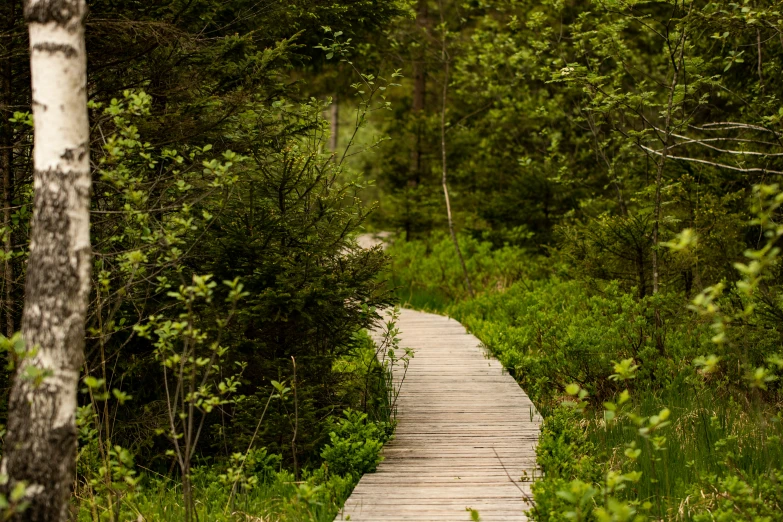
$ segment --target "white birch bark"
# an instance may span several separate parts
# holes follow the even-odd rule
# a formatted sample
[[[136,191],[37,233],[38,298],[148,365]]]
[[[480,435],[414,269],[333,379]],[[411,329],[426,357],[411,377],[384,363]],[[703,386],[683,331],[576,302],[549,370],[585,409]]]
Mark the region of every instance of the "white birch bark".
[[[28,521],[64,521],[68,519],[68,503],[74,476],[77,439],[75,416],[79,371],[83,361],[85,320],[90,281],[91,259],[89,235],[89,201],[91,185],[89,166],[89,128],[87,110],[84,23],[87,9],[85,0],[24,0],[24,15],[29,27],[34,128],[34,206],[21,331],[31,356],[20,361],[9,399],[8,429],[0,472],[9,477],[8,489],[21,480],[27,484],[26,500],[31,504],[17,519]],[[27,375],[43,375],[43,380],[30,379]]]

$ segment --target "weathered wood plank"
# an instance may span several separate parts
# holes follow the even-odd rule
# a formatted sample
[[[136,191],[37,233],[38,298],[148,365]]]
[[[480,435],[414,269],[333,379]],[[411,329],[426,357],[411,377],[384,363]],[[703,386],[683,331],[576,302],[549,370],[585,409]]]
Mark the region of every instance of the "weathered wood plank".
[[[535,475],[535,449],[538,438],[540,418],[531,401],[497,360],[490,358],[475,337],[467,333],[460,323],[447,317],[402,309],[399,323],[401,346],[415,349],[397,404],[398,424],[394,440],[384,448],[384,459],[376,473],[364,475],[336,519],[359,522],[420,521],[470,521],[469,508],[478,510],[483,521],[525,521],[524,511],[530,508],[530,481]]]

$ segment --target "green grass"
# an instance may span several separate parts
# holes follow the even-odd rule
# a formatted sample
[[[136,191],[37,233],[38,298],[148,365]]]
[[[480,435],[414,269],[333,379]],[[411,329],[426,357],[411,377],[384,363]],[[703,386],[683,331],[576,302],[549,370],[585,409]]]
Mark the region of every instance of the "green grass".
[[[331,522],[352,488],[352,483],[340,480],[316,484],[311,481],[296,482],[290,473],[284,472],[275,475],[269,482],[257,486],[250,491],[238,493],[229,503],[229,487],[222,483],[216,473],[208,468],[204,468],[194,476],[197,520],[223,522],[259,521],[265,520]],[[146,477],[141,488],[132,495],[125,495],[122,500],[122,520],[133,520],[181,522],[184,518],[181,484],[175,480]],[[105,505],[92,506],[88,499],[82,499],[79,505],[78,521],[108,520]],[[103,512],[103,517],[95,515]]]
[[[392,283],[395,289],[395,297],[398,299],[400,306],[425,311],[439,313],[445,312],[454,301],[441,293],[437,289],[415,286],[404,282],[398,279],[392,279]]]
[[[697,387],[684,383],[676,389],[636,391],[632,407],[642,416],[655,415],[665,407],[671,410],[671,424],[661,430],[660,434],[666,438],[663,451],[655,451],[647,439],[641,436],[633,423],[623,422],[607,427],[599,405],[586,428],[587,438],[597,446],[608,469],[641,471],[644,478],[634,485],[628,496],[653,505],[653,513],[671,520],[690,520],[689,505],[699,503],[697,492],[702,491],[709,495],[710,489],[719,477],[735,474],[752,483],[783,467],[783,445],[779,444],[783,431],[779,422],[770,422],[771,406],[757,399],[739,403],[730,394],[721,392],[710,387]],[[623,452],[631,443],[642,450],[640,457],[631,465]]]

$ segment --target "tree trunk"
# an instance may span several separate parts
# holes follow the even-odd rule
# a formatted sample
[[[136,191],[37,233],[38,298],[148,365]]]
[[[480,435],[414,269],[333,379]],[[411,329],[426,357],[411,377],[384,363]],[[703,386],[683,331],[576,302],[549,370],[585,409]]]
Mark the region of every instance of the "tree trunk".
[[[637,272],[639,288],[638,289],[639,295],[639,299],[642,300],[646,295],[646,277],[644,263],[644,255],[643,248],[639,247],[637,250],[636,262],[637,268]]]
[[[87,110],[84,25],[87,9],[85,0],[25,0],[24,17],[29,26],[34,127],[34,202],[22,324],[22,332],[29,355],[19,362],[9,400],[8,428],[1,472],[9,477],[8,489],[22,481],[26,483],[26,499],[30,507],[15,520],[36,521],[65,521],[68,517],[68,500],[74,478],[77,441],[75,418],[79,372],[83,362],[85,318],[90,284],[91,259],[89,231],[89,201],[91,185],[89,166],[89,128]]]
[[[332,103],[330,107],[330,140],[329,144],[330,150],[334,155],[334,161],[337,161],[338,136],[339,128],[339,106],[337,102],[337,96],[335,95],[332,100]]]
[[[468,270],[461,251],[454,226],[449,193],[448,189],[447,166],[446,118],[447,100],[448,86],[450,74],[450,63],[447,51],[447,34],[445,25],[443,21],[443,9],[441,3],[441,23],[443,32],[441,46],[441,57],[444,68],[442,95],[441,120],[441,152],[442,174],[442,187],[445,200],[448,224],[450,235],[454,245],[456,253],[462,269],[466,286],[470,297],[473,298],[474,294]]]
[[[668,156],[672,132],[672,122],[674,110],[676,88],[678,84],[679,72],[683,57],[686,33],[684,30],[679,41],[679,45],[674,48],[679,48],[679,58],[671,57],[674,65],[668,96],[667,108],[665,120],[662,153],[657,164],[655,188],[652,256],[653,285],[652,292],[654,296],[660,292],[659,258],[658,253],[660,245],[660,225],[663,205],[662,196],[664,166]],[[662,334],[662,320],[659,307],[656,303],[655,310],[655,317],[656,331],[655,336],[657,348],[662,355],[665,351]]]
[[[2,173],[3,195],[3,225],[5,232],[3,240],[4,260],[4,268],[3,272],[4,288],[3,300],[5,335],[10,338],[14,333],[16,328],[14,317],[14,272],[11,258],[13,239],[11,231],[12,225],[12,209],[14,176],[13,171],[13,130],[9,121],[13,111],[12,74],[12,54],[14,27],[16,19],[16,2],[13,0],[8,3],[6,33],[3,45],[6,55],[0,65],[0,132],[0,169]]]
[[[413,90],[412,111],[415,127],[411,152],[408,186],[412,188],[417,186],[420,182],[421,168],[421,143],[422,127],[421,116],[425,107],[426,91],[426,56],[425,46],[421,45],[413,59]],[[426,33],[428,26],[428,11],[427,0],[418,0],[416,26],[422,32]]]
[[[416,11],[416,34],[414,42],[418,39],[420,46],[413,45],[411,56],[412,64],[413,94],[411,115],[412,129],[410,148],[410,160],[404,200],[405,212],[404,225],[406,242],[413,239],[415,213],[413,209],[417,208],[419,204],[416,188],[421,184],[422,164],[422,153],[423,115],[426,97],[426,54],[429,23],[428,0],[418,0]]]

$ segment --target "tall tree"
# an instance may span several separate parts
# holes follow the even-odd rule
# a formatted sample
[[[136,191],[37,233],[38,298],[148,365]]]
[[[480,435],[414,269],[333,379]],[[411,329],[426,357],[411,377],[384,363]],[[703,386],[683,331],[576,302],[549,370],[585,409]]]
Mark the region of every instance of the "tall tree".
[[[408,183],[409,188],[417,186],[420,180],[421,172],[421,160],[422,152],[421,148],[422,132],[422,126],[421,115],[425,108],[426,94],[426,77],[427,73],[426,66],[426,46],[419,44],[414,52],[413,63],[413,91],[412,110],[415,121],[415,133],[411,150],[411,158],[410,177]],[[418,0],[416,15],[416,28],[420,30],[421,35],[426,36],[429,29],[429,14],[427,0]]]
[[[14,110],[14,70],[17,24],[17,0],[9,0],[4,7],[0,8],[0,17],[5,19],[0,35],[0,168],[3,190],[3,293],[2,309],[3,307],[4,333],[10,337],[15,331],[15,308],[13,300],[15,293],[15,273],[13,259],[12,207],[15,181],[14,172],[14,131],[11,121]]]
[[[441,25],[440,23],[441,37],[441,59],[444,69],[443,73],[441,123],[440,124],[441,158],[442,175],[441,182],[446,206],[447,220],[450,235],[463,272],[467,289],[470,296],[474,298],[474,294],[469,273],[460,248],[458,238],[455,231],[448,186],[447,151],[446,132],[447,122],[446,118],[448,87],[450,75],[450,57],[447,46],[448,28],[443,13],[443,3],[439,2]]]
[[[34,128],[34,206],[22,325],[26,353],[20,362],[10,394],[8,428],[1,472],[9,477],[8,488],[24,481],[29,508],[17,518],[29,521],[63,521],[67,519],[69,495],[74,476],[77,441],[75,418],[79,372],[84,356],[84,329],[90,283],[91,257],[89,230],[89,206],[91,183],[89,164],[89,129],[87,107],[84,29],[87,7],[85,0],[25,0],[24,16],[29,28]]]

